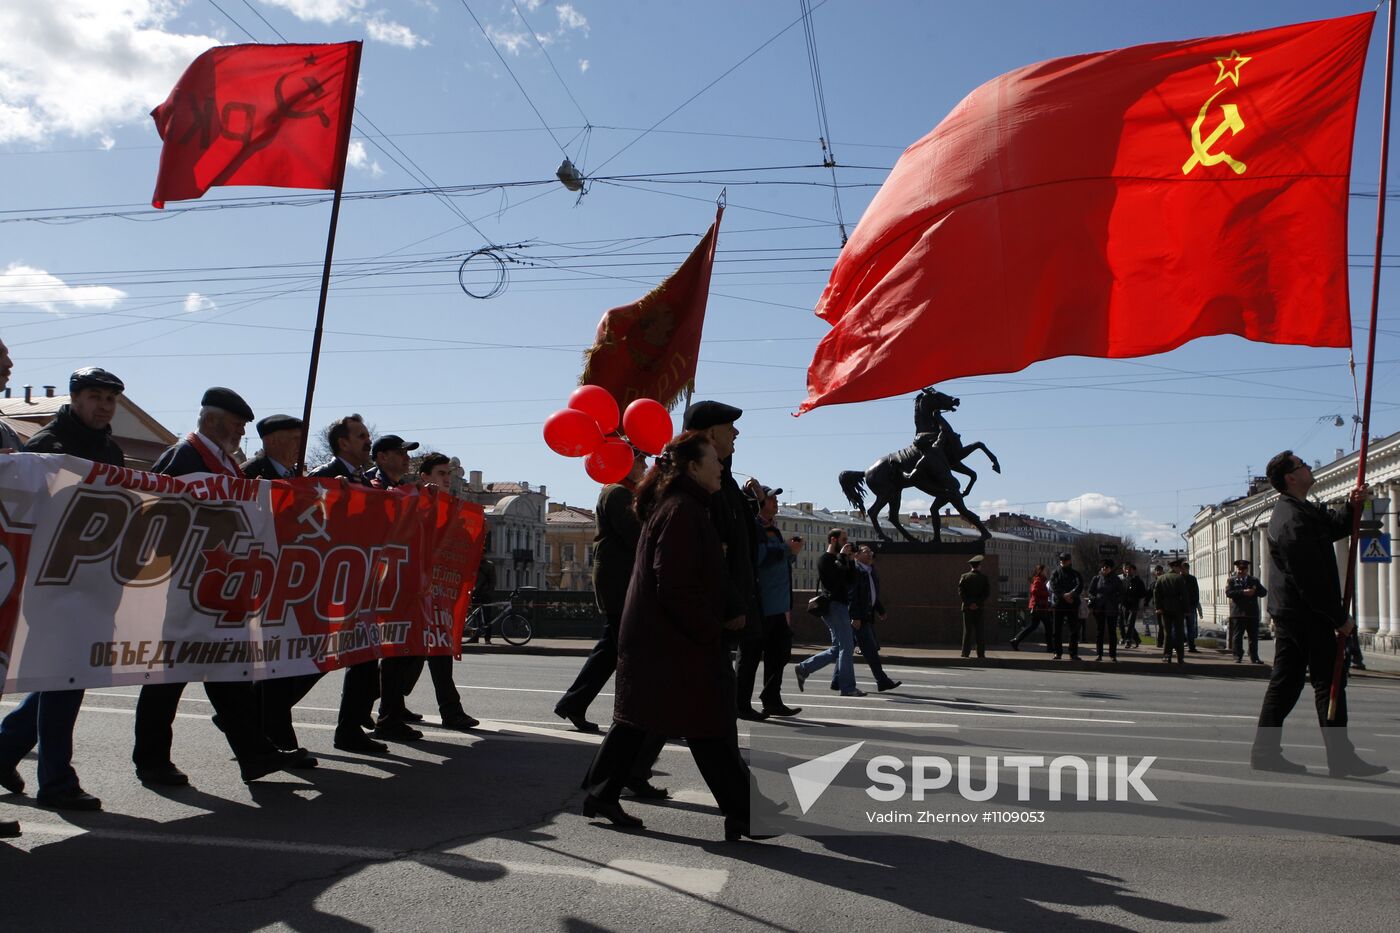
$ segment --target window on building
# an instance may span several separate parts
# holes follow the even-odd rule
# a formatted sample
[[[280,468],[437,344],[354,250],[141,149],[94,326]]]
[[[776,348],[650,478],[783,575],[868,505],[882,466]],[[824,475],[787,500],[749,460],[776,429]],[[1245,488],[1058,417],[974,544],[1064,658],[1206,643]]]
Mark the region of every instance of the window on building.
[[[561,545],[561,555],[564,563],[573,563],[575,560],[575,545],[571,543],[566,543]]]

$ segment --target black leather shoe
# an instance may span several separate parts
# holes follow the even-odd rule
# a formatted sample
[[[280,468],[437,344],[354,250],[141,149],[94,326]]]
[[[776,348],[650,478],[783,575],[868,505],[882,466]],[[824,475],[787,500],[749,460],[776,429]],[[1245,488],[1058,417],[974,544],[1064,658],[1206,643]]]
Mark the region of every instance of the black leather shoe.
[[[291,769],[300,770],[309,770],[318,767],[319,761],[304,748],[297,748],[292,750],[292,754],[296,757],[289,761],[286,767]]]
[[[402,714],[403,719],[408,722],[420,722],[424,719],[423,715],[412,711],[405,708]]]
[[[0,838],[16,838],[21,835],[21,831],[19,822],[14,820],[0,820]]]
[[[585,799],[582,810],[584,816],[590,818],[600,816],[606,819],[616,826],[627,828],[643,828],[644,822],[640,819],[627,814],[616,801],[607,801],[597,798],[590,794]]]
[[[51,809],[58,809],[78,811],[97,811],[101,809],[101,803],[100,799],[84,791],[79,787],[75,787],[67,791],[50,794],[39,793],[36,798],[39,805]]]
[[[563,712],[557,709],[554,714],[570,722],[576,730],[585,733],[595,733],[600,731],[600,727],[595,723],[590,721],[582,714],[574,714]]]
[[[902,681],[895,680],[878,686],[878,692],[887,692],[885,691],[896,689],[902,685]]]
[[[239,762],[241,779],[247,784],[260,778],[279,771],[293,769],[302,758],[302,753],[298,751],[286,751],[281,749],[250,757]]]
[[[480,721],[463,712],[444,718],[442,723],[443,727],[449,729],[457,731],[468,731],[480,725]]]
[[[766,720],[769,715],[765,712],[760,712],[751,707],[740,709],[737,713],[737,718],[743,720],[759,722]]]
[[[794,673],[799,692],[805,692],[805,683],[807,679],[807,675],[802,672],[799,668],[794,667]]]
[[[367,754],[384,754],[388,753],[388,747],[385,743],[377,741],[361,733],[357,733],[337,736],[333,744],[334,748],[345,751]]]
[[[1019,643],[1012,639],[1009,643],[1012,650],[1019,651]]]
[[[866,692],[859,689],[856,689],[848,692],[844,691],[839,694],[843,697],[864,697],[868,695]]]
[[[10,793],[15,794],[22,794],[25,788],[25,781],[16,769],[11,768],[8,771],[0,772],[0,786]]]
[[[136,772],[138,780],[144,784],[175,787],[186,786],[190,783],[188,776],[172,764],[150,767],[137,767]]]
[[[668,799],[670,795],[667,789],[653,784],[648,780],[632,781],[625,785],[627,790],[635,797],[641,799]]]
[[[746,821],[740,821],[726,817],[724,823],[725,841],[730,842],[740,841],[745,838],[756,841],[760,841],[774,838],[776,834],[756,834],[751,831],[750,824]]]
[[[1276,754],[1251,756],[1250,767],[1254,770],[1267,771],[1288,774],[1300,774],[1307,773],[1307,766],[1291,761],[1280,753]]]
[[[364,718],[360,723],[361,728],[367,731],[372,731],[378,726],[372,715]]]
[[[763,710],[768,716],[789,717],[798,715],[801,711],[801,708],[790,707],[785,705],[779,705],[781,706],[767,707]]]
[[[374,739],[408,742],[418,741],[423,738],[423,732],[404,723],[388,723],[377,726],[373,733]]]
[[[1329,775],[1334,778],[1355,777],[1371,777],[1385,773],[1389,770],[1387,766],[1371,763],[1352,755],[1352,757],[1337,764],[1329,763]]]

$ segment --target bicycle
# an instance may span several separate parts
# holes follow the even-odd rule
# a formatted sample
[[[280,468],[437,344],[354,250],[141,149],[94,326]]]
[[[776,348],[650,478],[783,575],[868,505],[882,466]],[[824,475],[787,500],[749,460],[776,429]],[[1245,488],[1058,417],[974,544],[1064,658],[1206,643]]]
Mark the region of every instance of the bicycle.
[[[480,636],[490,640],[492,626],[495,625],[503,639],[512,646],[523,646],[531,640],[533,632],[527,613],[517,604],[521,597],[520,589],[516,588],[505,601],[490,602],[474,606],[464,624],[463,638]],[[493,608],[499,609],[493,616],[487,612]]]

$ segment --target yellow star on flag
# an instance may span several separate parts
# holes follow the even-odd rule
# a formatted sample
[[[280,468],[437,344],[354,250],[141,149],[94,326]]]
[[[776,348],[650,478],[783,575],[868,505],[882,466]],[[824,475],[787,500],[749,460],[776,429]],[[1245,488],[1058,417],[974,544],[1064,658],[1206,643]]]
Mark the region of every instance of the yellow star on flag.
[[[1229,56],[1216,56],[1215,60],[1220,69],[1216,84],[1222,83],[1228,76],[1237,87],[1239,83],[1239,72],[1243,65],[1252,60],[1251,57],[1242,57],[1237,50],[1232,50]]]

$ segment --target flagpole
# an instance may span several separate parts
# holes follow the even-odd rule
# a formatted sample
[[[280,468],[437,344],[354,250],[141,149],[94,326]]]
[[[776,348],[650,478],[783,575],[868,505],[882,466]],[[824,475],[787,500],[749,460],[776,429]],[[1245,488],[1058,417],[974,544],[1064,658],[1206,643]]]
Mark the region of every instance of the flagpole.
[[[334,245],[342,196],[343,183],[335,189],[331,214],[315,325],[314,330],[302,419],[304,427],[297,462],[302,475],[308,471],[306,460],[307,447],[309,439],[313,401],[323,335],[323,328],[332,266]]]
[[[348,64],[342,96],[343,108],[340,125],[342,135],[338,141],[338,170],[331,213],[316,317],[302,418],[303,428],[297,463],[298,474],[305,475],[308,471],[306,456],[311,427],[311,417],[323,335],[323,328],[329,288],[335,240],[341,203],[351,127],[363,44],[356,42],[353,46],[352,59]]]
[[[1396,0],[1390,0],[1387,21],[1387,37],[1375,244],[1361,428],[1361,434],[1355,491],[1365,488],[1368,453],[1374,366],[1386,199],[1392,87],[1396,30]],[[1355,601],[1359,535],[1362,510],[1360,502],[1352,502],[1352,532],[1349,544],[1343,605],[1345,618],[1350,618]],[[1329,722],[1336,721],[1348,638],[1339,638],[1337,648],[1327,717]],[[1353,623],[1359,622],[1359,613]]]

